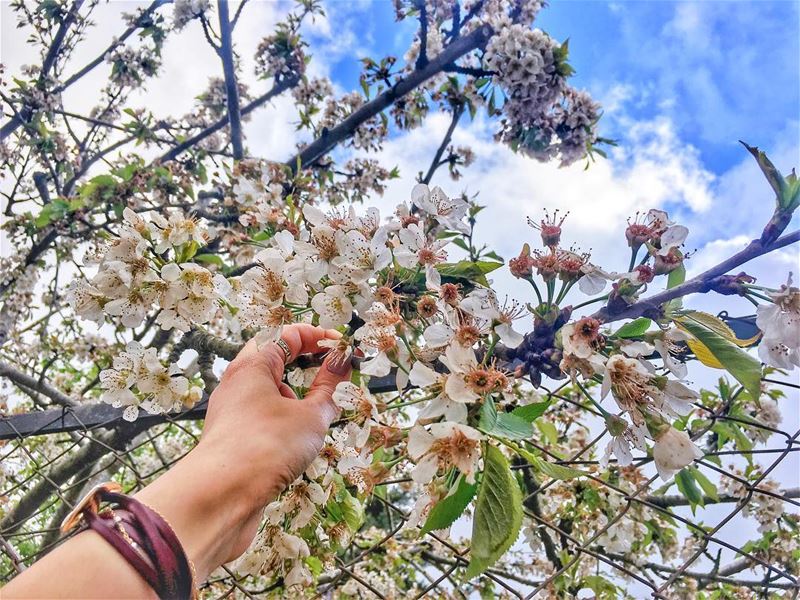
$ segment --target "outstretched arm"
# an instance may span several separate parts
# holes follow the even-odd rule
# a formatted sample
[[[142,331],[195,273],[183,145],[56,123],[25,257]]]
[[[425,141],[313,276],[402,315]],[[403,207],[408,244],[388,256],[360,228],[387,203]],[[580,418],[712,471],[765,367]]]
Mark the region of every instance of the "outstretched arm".
[[[285,353],[273,343],[259,349],[251,340],[228,367],[219,385],[211,396],[202,438],[196,447],[169,471],[135,495],[137,499],[160,513],[172,526],[196,570],[196,582],[202,582],[215,568],[240,556],[255,536],[263,507],[303,472],[321,449],[326,431],[338,412],[331,399],[335,385],[349,377],[349,364],[339,369],[330,366],[327,358],[306,397],[300,401],[282,380]],[[65,542],[11,582],[3,589],[2,598],[136,598],[155,597],[154,593],[127,562],[94,531],[86,531]],[[294,356],[320,352],[319,340],[339,337],[338,332],[300,324],[285,327],[282,337]]]

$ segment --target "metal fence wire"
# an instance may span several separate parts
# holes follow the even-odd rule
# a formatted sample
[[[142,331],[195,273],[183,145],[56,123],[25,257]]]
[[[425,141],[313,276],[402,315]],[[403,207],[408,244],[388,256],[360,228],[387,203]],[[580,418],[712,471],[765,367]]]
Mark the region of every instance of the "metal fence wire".
[[[453,530],[449,538],[436,531],[424,535],[404,526],[410,507],[406,500],[410,478],[381,482],[367,508],[365,523],[344,552],[317,577],[316,586],[299,591],[282,589],[280,579],[237,575],[231,568],[222,567],[201,585],[203,598],[288,596],[390,598],[407,597],[464,598],[485,595],[514,598],[583,597],[640,597],[673,598],[718,597],[797,598],[800,555],[796,514],[800,496],[797,480],[777,483],[770,477],[782,463],[796,464],[800,430],[782,430],[730,413],[730,402],[716,403],[706,396],[695,408],[705,427],[690,432],[696,440],[722,422],[735,422],[766,443],[751,448],[709,449],[693,466],[715,480],[718,493],[700,498],[696,513],[685,493],[666,493],[643,469],[651,459],[643,455],[627,468],[600,468],[597,459],[607,434],[562,425],[588,418],[582,411],[594,411],[564,385],[547,393],[563,445],[552,444],[543,437],[531,442],[556,464],[583,469],[588,475],[578,480],[536,480],[526,464],[514,463],[524,490],[525,532],[500,563],[472,582],[463,577],[470,546]],[[114,479],[132,493],[171,467],[198,439],[206,402],[180,414],[153,416],[131,423],[121,420],[120,410],[99,404],[0,416],[0,580],[7,581],[60,543],[58,525],[80,498],[98,482]],[[658,523],[676,524],[679,532],[662,553],[632,553],[616,542],[628,528],[653,527],[649,535],[658,535]],[[749,516],[766,512],[775,516],[767,543],[742,543],[733,532]],[[572,494],[590,507],[594,498],[603,497],[614,510],[599,515],[577,514],[573,521],[554,508]],[[781,401],[796,404],[798,385],[786,377],[766,379],[763,384],[788,392]]]

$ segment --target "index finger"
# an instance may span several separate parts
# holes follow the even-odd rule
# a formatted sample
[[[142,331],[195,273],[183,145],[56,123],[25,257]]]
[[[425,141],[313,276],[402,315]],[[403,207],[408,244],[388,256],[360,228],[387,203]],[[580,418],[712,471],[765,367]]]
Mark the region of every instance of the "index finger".
[[[325,329],[304,323],[287,325],[283,330],[281,337],[287,344],[291,352],[291,356],[286,362],[290,362],[302,354],[310,354],[322,352],[327,349],[318,345],[320,341],[327,339],[335,340],[341,338],[341,333],[332,329]]]
[[[301,354],[319,353],[326,349],[318,346],[318,342],[327,339],[338,339],[342,336],[338,331],[317,327],[304,323],[287,325],[283,330],[280,337],[284,340],[289,348],[291,355],[285,359],[286,364],[291,362]],[[237,357],[244,358],[251,355],[256,355],[260,352],[277,353],[284,362],[283,350],[278,350],[272,342],[259,350],[255,340],[250,340],[242,349]]]

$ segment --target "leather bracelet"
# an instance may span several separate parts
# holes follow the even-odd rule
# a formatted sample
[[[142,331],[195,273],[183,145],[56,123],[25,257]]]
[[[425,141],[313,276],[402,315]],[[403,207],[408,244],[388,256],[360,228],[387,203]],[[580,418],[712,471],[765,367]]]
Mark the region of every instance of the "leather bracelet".
[[[107,483],[96,487],[71,511],[62,524],[61,531],[65,533],[81,525],[97,532],[131,565],[154,590],[160,598],[177,598],[182,600],[196,597],[193,568],[181,544],[168,522],[154,510],[131,497],[120,493],[121,487],[114,483]],[[100,511],[100,502],[107,502],[116,506]]]

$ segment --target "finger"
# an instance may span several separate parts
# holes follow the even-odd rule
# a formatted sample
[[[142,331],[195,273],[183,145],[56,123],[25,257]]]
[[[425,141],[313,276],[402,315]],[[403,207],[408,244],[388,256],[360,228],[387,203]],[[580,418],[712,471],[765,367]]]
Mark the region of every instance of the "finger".
[[[319,328],[308,324],[302,323],[289,325],[284,328],[281,337],[287,344],[291,352],[291,356],[287,358],[287,362],[292,362],[299,354],[318,353],[326,349],[318,345],[319,342],[326,339],[337,339],[341,337],[341,333],[335,330]]]
[[[254,338],[248,341],[228,368],[229,372],[234,372],[250,364],[257,363],[267,367],[277,386],[283,376],[285,364],[293,360],[300,354],[321,352],[325,349],[318,346],[318,342],[325,339],[337,339],[342,336],[338,331],[324,329],[307,324],[292,324],[284,328],[281,337],[290,349],[290,356],[287,357],[283,349],[273,342],[264,344],[259,348]]]
[[[297,399],[296,395],[292,388],[288,384],[281,382],[278,387],[280,394],[284,397],[295,399]]]
[[[338,416],[339,410],[332,399],[333,392],[340,382],[349,381],[351,369],[349,361],[332,361],[332,355],[328,355],[322,365],[305,397],[306,401],[315,403],[324,413],[327,420],[331,422]]]

